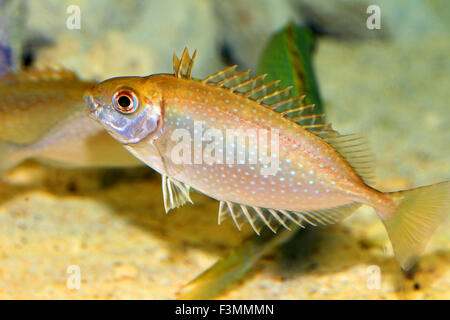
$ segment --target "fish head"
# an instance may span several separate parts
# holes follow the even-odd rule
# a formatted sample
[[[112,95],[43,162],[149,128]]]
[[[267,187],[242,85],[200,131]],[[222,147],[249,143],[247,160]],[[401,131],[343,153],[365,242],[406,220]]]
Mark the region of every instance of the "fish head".
[[[133,144],[138,143],[147,138],[156,138],[161,131],[163,119],[162,98],[161,92],[156,85],[149,83],[148,78],[142,77],[119,77],[106,80],[96,85],[85,93],[84,98],[87,103],[90,117],[105,127],[109,134],[123,144]]]

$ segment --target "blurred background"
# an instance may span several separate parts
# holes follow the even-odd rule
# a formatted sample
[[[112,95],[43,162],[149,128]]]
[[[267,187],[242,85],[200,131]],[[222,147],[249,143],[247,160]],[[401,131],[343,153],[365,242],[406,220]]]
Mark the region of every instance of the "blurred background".
[[[376,156],[377,164],[377,187],[386,192],[450,179],[450,110],[448,105],[450,82],[450,2],[443,0],[372,0],[368,1],[282,0],[211,1],[203,0],[130,1],[110,0],[44,0],[38,1],[0,0],[0,63],[11,65],[12,69],[58,65],[75,72],[83,79],[103,80],[110,77],[172,72],[172,54],[180,54],[185,46],[198,50],[193,76],[201,78],[232,64],[256,70],[261,55],[270,38],[290,22],[309,28],[315,34],[314,66],[327,117],[336,129],[344,133],[358,132],[367,138]],[[51,169],[32,162],[28,162],[8,173],[5,185],[0,185],[0,298],[135,298],[158,299],[173,298],[177,290],[250,234],[249,228],[239,233],[229,220],[219,227],[216,223],[218,203],[198,194],[193,195],[195,204],[164,215],[159,175],[146,168],[122,170],[73,170]],[[308,299],[361,298],[394,299],[398,298],[431,299],[450,298],[450,260],[448,224],[439,229],[416,269],[408,274],[403,273],[395,262],[383,226],[370,208],[364,208],[339,225],[320,229],[304,242],[277,251],[262,260],[245,279],[220,297],[234,299]],[[69,265],[80,266],[82,278],[81,290],[69,290],[66,285]],[[369,5],[379,6],[381,15],[381,28],[371,30],[366,26]],[[381,269],[381,286],[376,290],[367,285],[371,265]],[[79,28],[67,28],[75,11],[67,9],[74,4],[80,11]],[[300,253],[306,247],[310,249],[306,260]]]

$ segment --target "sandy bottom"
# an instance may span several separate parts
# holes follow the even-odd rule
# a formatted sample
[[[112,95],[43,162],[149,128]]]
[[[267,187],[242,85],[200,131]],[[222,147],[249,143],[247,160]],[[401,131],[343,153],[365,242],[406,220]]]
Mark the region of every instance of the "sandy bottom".
[[[217,202],[194,193],[194,206],[190,205],[166,215],[163,211],[159,176],[146,169],[102,171],[46,169],[37,164],[29,163],[14,170],[7,177],[16,184],[0,187],[0,250],[1,258],[0,281],[0,298],[59,299],[103,298],[110,299],[173,299],[180,287],[213,263],[251,232],[247,229],[239,233],[229,220],[217,227]],[[259,262],[245,279],[218,298],[243,299],[308,299],[365,298],[388,299],[406,298],[421,299],[450,298],[450,253],[448,249],[448,225],[439,230],[414,272],[406,274],[401,271],[395,261],[382,224],[370,208],[364,208],[339,225],[306,231],[307,236],[301,237]],[[78,269],[81,276],[80,289],[73,289],[73,275]]]

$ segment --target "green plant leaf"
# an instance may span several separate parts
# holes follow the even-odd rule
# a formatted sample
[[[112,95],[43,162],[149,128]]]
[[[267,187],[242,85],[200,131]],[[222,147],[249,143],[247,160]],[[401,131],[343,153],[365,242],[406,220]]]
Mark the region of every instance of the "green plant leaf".
[[[260,59],[257,70],[259,74],[267,73],[267,81],[281,80],[280,86],[284,87],[289,86],[293,86],[293,94],[300,96],[306,94],[305,100],[306,104],[316,104],[316,112],[323,112],[323,106],[313,66],[313,54],[315,41],[313,35],[309,29],[290,23],[287,26],[273,36],[268,43]]]

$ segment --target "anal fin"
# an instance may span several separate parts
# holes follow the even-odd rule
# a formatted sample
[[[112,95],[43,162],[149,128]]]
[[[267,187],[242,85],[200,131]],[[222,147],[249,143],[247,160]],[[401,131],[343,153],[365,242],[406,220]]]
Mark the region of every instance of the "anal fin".
[[[229,213],[238,229],[241,230],[242,224],[242,220],[247,220],[254,231],[258,236],[266,225],[274,234],[281,225],[290,231],[289,222],[305,229],[303,223],[307,223],[313,226],[332,224],[336,223],[348,216],[362,205],[355,202],[342,206],[325,209],[300,212],[287,210],[271,209],[236,204],[228,201],[221,201],[219,211],[219,224],[224,220],[227,213]]]
[[[361,206],[361,203],[353,202],[348,204],[336,207],[325,209],[315,210],[296,213],[297,214],[303,216],[308,223],[315,226],[319,224],[323,225],[334,224],[344,219],[350,215]]]
[[[227,201],[220,201],[218,223],[223,222],[227,214],[229,214],[239,231],[246,220],[258,236],[262,231],[264,227],[268,227],[273,233],[276,233],[278,228],[282,226],[290,231],[289,222],[293,223],[303,228],[305,227],[301,223],[303,219],[295,215],[295,213],[282,210],[269,209],[258,207],[243,205]]]

